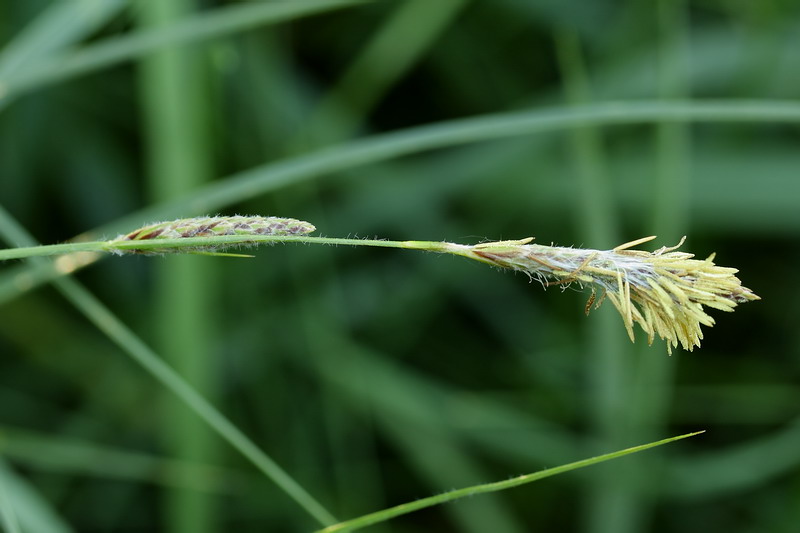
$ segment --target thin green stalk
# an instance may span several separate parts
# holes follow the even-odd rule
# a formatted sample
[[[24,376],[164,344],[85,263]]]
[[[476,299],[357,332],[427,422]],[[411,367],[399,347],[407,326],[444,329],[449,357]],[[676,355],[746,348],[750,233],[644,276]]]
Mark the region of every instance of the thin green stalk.
[[[24,247],[4,249],[0,250],[0,260],[21,259],[27,258],[84,252],[100,252],[104,251],[104,242],[85,242],[83,243],[71,243],[51,245],[45,245],[29,247]]]
[[[457,430],[446,423],[429,426],[416,425],[413,419],[400,416],[393,417],[383,413],[375,419],[387,439],[403,456],[407,465],[430,487],[476,486],[487,478],[486,465],[476,457],[474,451],[469,444],[461,440]],[[441,511],[452,516],[453,530],[465,533],[523,533],[530,530],[514,512],[509,501],[494,494],[470,501],[468,505],[448,506]],[[380,515],[380,511],[365,516]]]
[[[132,250],[141,250],[152,254],[167,253],[204,246],[223,246],[267,243],[294,243],[401,248],[437,252],[454,252],[447,247],[449,243],[434,241],[394,241],[388,240],[279,235],[223,235],[225,236],[164,239],[145,241],[98,241],[4,249],[0,250],[0,260],[6,260],[87,252],[104,253],[126,252]],[[185,253],[193,253],[189,250]]]
[[[327,527],[317,533],[331,533],[343,531],[352,531],[422,509],[463,498],[512,488],[581,468],[590,466],[673,442],[700,434],[705,431],[700,431],[669,438],[579,461],[502,481],[473,486],[455,490],[386,509]]]

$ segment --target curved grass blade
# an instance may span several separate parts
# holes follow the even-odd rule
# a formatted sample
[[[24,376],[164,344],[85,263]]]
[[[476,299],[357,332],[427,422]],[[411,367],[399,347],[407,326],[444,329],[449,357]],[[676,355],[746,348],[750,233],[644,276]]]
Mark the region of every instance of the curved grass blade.
[[[216,212],[225,207],[278,189],[349,169],[421,152],[498,139],[565,130],[579,126],[629,125],[665,121],[690,122],[800,123],[800,103],[792,101],[769,101],[739,100],[734,101],[676,102],[608,102],[578,107],[535,109],[485,115],[436,123],[363,138],[332,148],[326,147],[307,154],[259,166],[214,182],[172,202],[155,205],[130,214],[91,232],[92,235],[117,233],[144,220],[161,219],[188,213]]]
[[[5,492],[5,498],[9,506],[13,507],[15,519],[11,524],[3,524],[9,531],[14,533],[13,525],[17,526],[20,532],[24,526],[25,531],[32,531],[44,533],[69,533],[73,531],[69,525],[35,488],[11,469],[4,459],[0,456],[0,484]]]
[[[0,478],[0,524],[7,533],[21,533],[17,517],[9,497],[9,492],[6,488],[5,480]]]
[[[49,56],[82,39],[107,22],[128,4],[128,0],[106,0],[89,2],[77,0],[52,3],[19,33],[15,36],[13,40],[0,51],[0,99],[8,89],[7,84],[25,69],[42,62],[42,58]]]
[[[507,480],[458,489],[434,496],[403,504],[339,523],[320,530],[317,533],[329,533],[351,531],[382,522],[406,514],[429,507],[456,500],[465,497],[508,489],[581,468],[590,466],[673,442],[701,434],[705,431],[698,431],[618,451],[529,474],[520,476]]]

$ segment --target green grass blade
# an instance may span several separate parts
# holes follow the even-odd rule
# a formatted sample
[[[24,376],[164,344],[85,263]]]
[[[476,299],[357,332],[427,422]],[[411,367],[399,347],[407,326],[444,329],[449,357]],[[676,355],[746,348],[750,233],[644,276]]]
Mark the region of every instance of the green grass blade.
[[[223,207],[283,187],[355,167],[425,151],[503,138],[565,130],[580,126],[602,126],[649,123],[667,120],[682,122],[766,122],[783,123],[800,122],[800,104],[789,101],[742,101],[673,102],[634,102],[604,103],[576,108],[551,108],[487,115],[438,123],[370,137],[333,148],[324,148],[309,154],[257,167],[209,185],[176,201],[147,208],[99,231],[108,231],[124,221],[126,226],[134,226],[144,220],[185,215],[190,212],[215,212]]]
[[[356,167],[426,151],[504,138],[566,130],[581,126],[602,126],[643,124],[668,120],[690,122],[800,123],[800,103],[789,101],[765,101],[739,100],[735,101],[678,102],[610,102],[584,106],[529,110],[483,115],[478,117],[448,121],[377,135],[261,166],[233,175],[204,187],[175,201],[149,207],[119,219],[113,223],[89,232],[93,235],[118,233],[148,220],[164,219],[198,213],[212,213],[232,204],[287,186],[296,184]]]
[[[388,520],[418,510],[467,497],[508,489],[574,470],[590,466],[673,442],[700,434],[705,431],[698,431],[622,450],[544,470],[539,472],[520,476],[507,480],[453,490],[445,493],[389,508],[330,526],[320,530],[320,533],[331,533],[341,531],[351,531]]]
[[[9,492],[6,486],[5,480],[0,475],[0,524],[7,533],[21,533],[21,532],[13,505],[9,497]]]
[[[396,419],[383,416],[377,419],[382,432],[399,452],[403,454],[405,461],[429,487],[477,485],[487,478],[485,465],[475,457],[468,444],[460,440],[457,432],[446,426],[433,429],[420,427],[408,420]],[[465,533],[522,533],[529,531],[515,515],[509,501],[501,495],[494,494],[483,498],[471,500],[469,505],[459,506],[447,506],[443,511],[449,515],[454,525],[453,529]]]
[[[31,531],[45,533],[70,533],[73,529],[64,521],[41,495],[22,478],[17,475],[6,463],[4,459],[0,456],[0,487],[4,490],[8,506],[13,508],[19,530]],[[4,527],[13,532],[7,523]]]
[[[84,38],[114,16],[127,5],[128,0],[102,0],[96,1],[71,0],[51,3],[48,8],[15,37],[0,53],[0,100],[8,90],[7,86],[17,73],[39,63],[42,59]]]
[[[138,58],[158,49],[171,45],[201,42],[268,24],[276,24],[337,9],[363,4],[366,0],[306,0],[302,2],[267,2],[233,5],[186,17],[179,22],[155,29],[139,30],[131,35],[109,39],[68,54],[62,54],[37,63],[7,79],[0,78],[0,109],[11,98],[41,87],[108,67],[126,61]]]
[[[54,281],[56,288],[95,325],[167,389],[183,401],[187,406],[285,492],[322,525],[335,522],[335,518],[276,463],[169,366],[104,305],[79,283],[67,276]],[[36,242],[0,205],[0,233],[10,242],[32,245]]]

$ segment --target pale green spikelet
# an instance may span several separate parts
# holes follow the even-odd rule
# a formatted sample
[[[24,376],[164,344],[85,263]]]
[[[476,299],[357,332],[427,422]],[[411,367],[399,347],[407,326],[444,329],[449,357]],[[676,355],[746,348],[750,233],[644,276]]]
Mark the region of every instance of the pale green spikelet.
[[[307,222],[291,218],[252,216],[215,216],[189,218],[151,224],[116,238],[110,244],[122,242],[229,236],[264,235],[279,235],[286,236],[307,234],[315,231],[316,227]],[[130,253],[148,254],[185,253],[216,254],[221,251],[232,247],[251,244],[245,242],[227,243],[209,242],[209,244],[189,247],[160,247],[156,249],[111,249],[115,253],[121,254]]]
[[[586,308],[587,314],[592,306],[597,307],[607,295],[620,313],[631,340],[634,340],[632,325],[637,322],[647,334],[649,344],[657,336],[667,341],[668,352],[679,343],[690,352],[703,337],[700,325],[712,326],[715,320],[705,312],[704,306],[732,312],[737,304],[760,299],[735,276],[737,269],[718,266],[713,261],[713,255],[704,260],[693,259],[693,254],[675,251],[684,241],[673,247],[664,247],[652,252],[628,249],[655,237],[648,237],[622,245],[610,250],[596,250],[529,244],[533,239],[484,243],[472,246],[452,245],[449,251],[496,266],[521,271],[547,285],[576,283],[593,285],[592,294]],[[596,286],[602,290],[602,294],[595,304]]]

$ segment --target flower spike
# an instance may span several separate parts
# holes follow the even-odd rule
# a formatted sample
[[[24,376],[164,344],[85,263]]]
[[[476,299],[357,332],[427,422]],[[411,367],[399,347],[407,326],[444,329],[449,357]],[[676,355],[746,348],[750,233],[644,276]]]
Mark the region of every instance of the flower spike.
[[[254,216],[216,216],[214,217],[201,217],[181,219],[148,225],[116,238],[110,244],[129,241],[139,241],[249,235],[303,235],[315,231],[316,227],[307,222],[289,218]],[[227,243],[214,242],[210,240],[209,244],[189,247],[160,247],[151,251],[143,249],[119,248],[110,248],[113,252],[119,254],[128,253],[151,254],[178,253],[191,253],[209,255],[237,255],[218,253],[222,250],[235,246],[247,245],[247,242]]]
[[[685,237],[675,246],[661,248],[652,252],[629,249],[656,237],[647,237],[618,246],[611,250],[597,250],[530,244],[532,238],[515,241],[488,242],[472,246],[452,244],[447,251],[499,267],[523,272],[547,286],[555,284],[567,285],[573,283],[592,286],[592,293],[586,307],[587,314],[592,307],[597,308],[607,297],[619,312],[630,338],[634,341],[633,324],[638,323],[648,336],[648,342],[652,343],[656,335],[667,341],[668,353],[679,344],[688,351],[699,345],[703,336],[700,325],[713,326],[715,320],[705,312],[704,306],[725,311],[733,311],[738,304],[760,299],[735,276],[737,269],[715,265],[713,254],[704,260],[693,259],[693,254],[675,251],[684,243]],[[602,295],[596,299],[597,288],[602,291]]]

